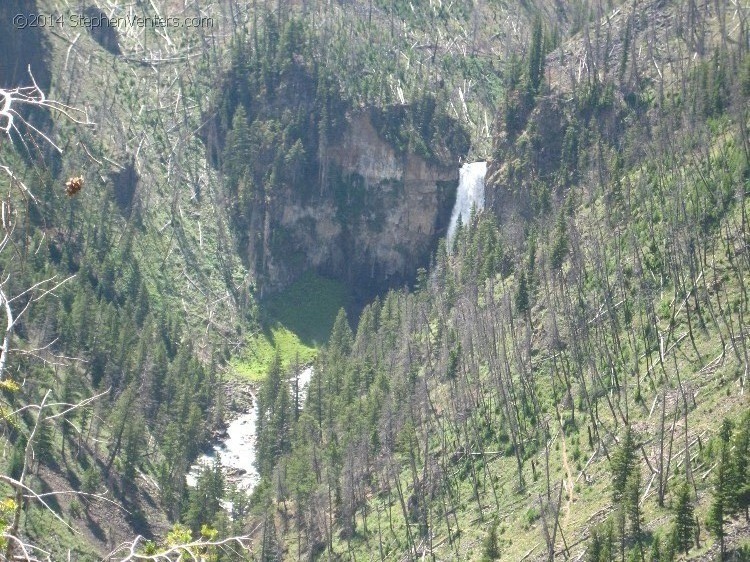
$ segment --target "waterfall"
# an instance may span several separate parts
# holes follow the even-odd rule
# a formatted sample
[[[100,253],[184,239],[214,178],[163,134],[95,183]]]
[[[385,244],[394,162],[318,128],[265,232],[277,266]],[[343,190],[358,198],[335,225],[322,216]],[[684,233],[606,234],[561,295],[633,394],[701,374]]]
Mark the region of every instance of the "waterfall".
[[[468,222],[472,208],[474,207],[478,210],[483,209],[485,197],[485,186],[484,182],[487,166],[486,162],[475,162],[465,164],[461,167],[459,183],[455,204],[453,208],[447,234],[447,240],[450,245],[454,237],[458,222],[459,216],[464,225]]]

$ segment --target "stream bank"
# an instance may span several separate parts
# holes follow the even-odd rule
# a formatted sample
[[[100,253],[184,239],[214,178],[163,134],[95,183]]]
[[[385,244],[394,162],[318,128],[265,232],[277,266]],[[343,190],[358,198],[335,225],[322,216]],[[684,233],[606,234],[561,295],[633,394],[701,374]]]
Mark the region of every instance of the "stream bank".
[[[227,400],[226,412],[227,424],[225,431],[216,434],[209,450],[198,457],[186,476],[187,484],[192,487],[196,485],[198,477],[205,466],[211,466],[218,456],[223,468],[227,483],[252,494],[260,479],[255,465],[256,453],[256,431],[258,416],[258,389],[247,382],[229,381],[224,383],[222,390]],[[302,401],[306,394],[306,389],[313,372],[313,366],[306,366],[298,373],[298,382]]]

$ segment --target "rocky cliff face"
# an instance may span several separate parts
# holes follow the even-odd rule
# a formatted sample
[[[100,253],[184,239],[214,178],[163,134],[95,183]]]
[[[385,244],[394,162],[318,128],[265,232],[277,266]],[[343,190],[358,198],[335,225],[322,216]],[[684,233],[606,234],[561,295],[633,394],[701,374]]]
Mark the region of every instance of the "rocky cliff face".
[[[367,114],[355,114],[339,140],[325,151],[318,180],[324,187],[314,196],[303,197],[292,187],[286,188],[275,198],[271,208],[270,243],[267,249],[264,279],[266,288],[278,289],[309,269],[346,281],[357,296],[365,297],[389,287],[398,286],[412,279],[418,267],[427,264],[437,236],[445,232],[458,185],[458,165],[430,163],[418,155],[398,152],[378,134]]]

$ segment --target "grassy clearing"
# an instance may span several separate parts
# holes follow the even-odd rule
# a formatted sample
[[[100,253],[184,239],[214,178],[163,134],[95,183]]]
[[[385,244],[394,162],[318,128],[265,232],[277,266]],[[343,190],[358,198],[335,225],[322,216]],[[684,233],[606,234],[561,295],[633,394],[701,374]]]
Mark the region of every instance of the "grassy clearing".
[[[235,373],[256,382],[263,380],[278,348],[284,365],[303,364],[313,361],[319,348],[326,343],[339,309],[349,304],[349,294],[344,285],[339,282],[308,272],[284,291],[261,303],[262,329],[250,337],[244,354],[233,361],[232,366]]]
[[[255,382],[259,382],[263,380],[278,348],[285,366],[295,363],[303,364],[311,362],[318,352],[316,347],[306,345],[295,333],[277,322],[272,327],[264,329],[249,338],[245,352],[242,356],[234,359],[231,365],[233,370],[237,375]]]
[[[277,323],[297,335],[302,344],[309,347],[317,348],[326,343],[332,328],[339,309],[349,304],[349,293],[342,283],[308,272],[283,292],[268,299],[266,303],[261,304],[266,320],[271,320],[266,325]]]

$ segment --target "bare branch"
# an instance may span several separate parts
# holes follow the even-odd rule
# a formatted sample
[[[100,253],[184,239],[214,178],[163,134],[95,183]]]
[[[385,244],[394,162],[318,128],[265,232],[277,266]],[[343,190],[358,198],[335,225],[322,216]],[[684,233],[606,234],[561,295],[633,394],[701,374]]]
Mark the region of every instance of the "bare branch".
[[[35,284],[25,290],[14,297],[8,298],[2,288],[5,283],[8,279],[0,283],[0,307],[3,307],[6,317],[6,326],[3,338],[2,350],[0,348],[0,380],[3,380],[8,356],[11,350],[10,345],[12,334],[16,325],[19,320],[27,311],[32,303],[38,301],[45,296],[51,293],[75,276],[76,275],[72,275],[48,289],[44,290],[40,295],[36,296],[32,295],[18,314],[14,314],[10,304],[17,299],[32,292],[36,289],[55,280],[57,276],[46,279]]]
[[[18,186],[23,196],[28,196],[34,203],[38,203],[38,201],[31,191],[28,188],[12,171],[9,167],[4,165],[0,165],[0,169],[6,172],[6,173],[10,178],[13,183]],[[6,221],[5,213],[5,209],[3,209],[3,218],[2,225],[3,229],[8,230],[8,224]]]
[[[123,543],[104,558],[104,560],[116,559],[122,562],[138,561],[173,562],[185,560],[203,560],[204,558],[199,552],[208,548],[220,548],[235,545],[246,551],[250,550],[250,542],[252,533],[243,536],[232,537],[216,541],[206,541],[202,540],[171,546],[164,550],[155,554],[146,554],[135,551],[144,540],[143,536],[138,536],[131,542]],[[254,531],[258,529],[259,525]]]
[[[16,119],[20,120],[59,152],[63,152],[48,136],[23,119],[19,112],[20,106],[29,106],[44,107],[63,114],[67,118],[75,123],[83,125],[93,125],[85,111],[71,107],[54,100],[49,100],[37,84],[29,66],[28,71],[32,81],[32,86],[20,87],[13,89],[0,89],[0,131],[10,136],[12,131],[20,132],[16,123]]]

